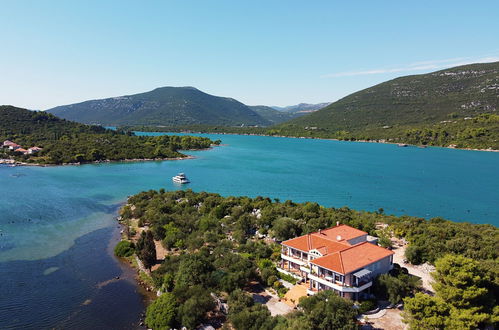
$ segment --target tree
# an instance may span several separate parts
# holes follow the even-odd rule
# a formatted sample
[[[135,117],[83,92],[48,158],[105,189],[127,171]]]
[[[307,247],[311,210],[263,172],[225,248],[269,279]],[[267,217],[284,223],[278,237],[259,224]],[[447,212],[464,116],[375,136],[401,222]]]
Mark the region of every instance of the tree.
[[[160,329],[169,329],[174,327],[174,323],[177,311],[177,305],[174,294],[168,293],[164,293],[150,305],[147,309],[145,322],[147,326],[155,330]]]
[[[408,323],[411,329],[445,329],[446,320],[449,316],[449,309],[446,303],[442,299],[434,297],[421,293],[417,293],[413,298],[408,298],[404,300],[404,322]]]
[[[474,329],[494,324],[497,320],[498,310],[494,293],[497,289],[497,284],[489,277],[488,273],[478,262],[460,255],[447,255],[436,261],[436,270],[432,275],[435,281],[433,285],[435,292],[435,297],[419,294],[412,298],[406,298],[404,321],[414,329],[442,328],[455,329]]]
[[[421,284],[421,280],[417,277],[399,272],[398,272],[393,275],[387,274],[383,274],[379,276],[376,280],[375,285],[375,289],[379,295],[387,297],[391,304],[396,304],[401,302],[403,298],[408,296],[414,292]]]
[[[471,259],[458,255],[448,255],[436,261],[436,271],[432,275],[435,281],[433,287],[438,296],[448,303],[456,307],[460,308],[477,307],[485,304],[490,305],[492,304],[488,295],[488,290],[486,286],[489,280],[484,273],[477,262]]]
[[[281,241],[286,240],[299,235],[300,229],[296,221],[290,218],[286,217],[281,217],[274,222],[273,227],[274,235],[276,239]]]
[[[190,329],[195,329],[203,320],[207,312],[211,310],[215,307],[214,301],[209,292],[204,288],[200,286],[194,286],[188,290],[188,295],[190,298],[183,302],[178,311],[178,315],[177,317],[181,325]]]
[[[175,283],[176,283],[175,288],[177,290],[181,290],[197,284],[206,285],[208,281],[208,278],[212,270],[212,264],[202,256],[198,254],[190,254],[183,257],[180,263],[178,270],[176,274]]]
[[[344,330],[357,329],[356,318],[357,313],[353,308],[353,303],[338,296],[337,294],[330,290],[326,290],[310,297],[301,297],[299,305],[304,309],[304,317],[311,329],[324,329],[333,330],[340,329]]]
[[[149,269],[155,264],[157,260],[156,251],[153,235],[151,231],[143,232],[137,242],[137,253],[139,257],[143,263],[145,268]]]
[[[120,241],[116,246],[114,250],[115,255],[119,257],[128,257],[134,254],[134,246],[132,242],[128,241]]]
[[[415,265],[421,264],[424,260],[423,254],[424,252],[423,248],[422,248],[415,244],[410,244],[407,248],[405,252],[405,256],[409,262]]]
[[[256,304],[251,307],[235,315],[230,318],[231,322],[236,329],[253,330],[273,330],[276,323],[276,318],[272,317],[266,305],[260,304]]]

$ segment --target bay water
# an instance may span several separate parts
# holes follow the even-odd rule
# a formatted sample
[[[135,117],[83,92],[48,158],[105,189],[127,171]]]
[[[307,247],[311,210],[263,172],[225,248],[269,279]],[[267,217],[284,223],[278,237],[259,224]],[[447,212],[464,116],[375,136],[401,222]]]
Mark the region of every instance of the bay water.
[[[177,161],[131,162],[51,167],[0,167],[0,328],[29,328],[124,329],[138,327],[137,322],[145,307],[143,298],[133,279],[133,272],[112,255],[112,248],[119,239],[119,230],[115,218],[119,208],[128,196],[149,189],[189,189],[219,193],[225,196],[233,195],[262,196],[298,202],[313,201],[325,206],[342,207],[372,211],[382,208],[388,214],[420,216],[425,218],[440,217],[455,220],[499,225],[499,153],[432,148],[400,147],[388,144],[342,142],[337,141],[252,136],[197,134],[222,140],[223,145],[210,150],[186,152],[197,158]],[[186,172],[192,184],[177,186],[170,178],[180,172]],[[160,133],[142,133],[148,135],[155,135]]]

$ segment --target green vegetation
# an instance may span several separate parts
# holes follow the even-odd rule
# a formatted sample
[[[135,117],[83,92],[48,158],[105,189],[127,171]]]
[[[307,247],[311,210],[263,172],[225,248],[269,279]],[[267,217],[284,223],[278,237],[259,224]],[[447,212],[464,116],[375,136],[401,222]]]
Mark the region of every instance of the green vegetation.
[[[358,329],[357,323],[355,317],[358,313],[352,308],[354,304],[350,301],[340,297],[332,291],[326,290],[327,291],[322,291],[315,295],[310,297],[304,297],[300,298],[300,305],[303,310],[303,315],[297,318],[304,325],[299,328],[313,329],[340,329],[344,330],[351,329]]]
[[[261,135],[324,138],[352,141],[375,141],[431,146],[455,146],[459,148],[490,149],[499,150],[499,117],[496,112],[499,106],[497,95],[499,83],[499,62],[467,65],[426,74],[400,77],[352,94],[319,110],[306,115],[292,111],[279,111],[267,106],[246,106],[232,99],[216,97],[201,92],[192,87],[180,88],[165,87],[141,94],[88,102],[55,108],[50,111],[65,118],[87,123],[97,123],[107,125],[132,125],[134,130],[149,131],[185,131],[211,133],[256,134]],[[311,105],[314,110],[317,105]]]
[[[363,140],[372,139],[391,139],[395,142],[403,142],[421,144],[439,145],[464,143],[463,147],[475,147],[480,146],[485,148],[497,146],[497,123],[477,123],[471,124],[461,121],[469,117],[475,118],[482,114],[492,114],[498,109],[497,88],[499,81],[499,62],[460,66],[426,74],[401,77],[352,94],[312,114],[298,118],[277,127],[281,134],[287,134],[309,136]],[[471,141],[476,135],[480,138],[476,143]]]
[[[188,125],[197,124],[220,125],[256,125],[265,126],[271,123],[245,105],[231,98],[219,97],[204,93],[192,87],[163,87],[147,92],[138,94],[84,102],[76,104],[60,106],[47,111],[65,119],[90,124],[98,124],[108,126],[131,125]]]
[[[377,307],[377,301],[374,299],[370,299],[372,300],[366,300],[361,302],[359,306],[358,311],[359,314],[363,314],[367,312],[375,310]]]
[[[142,231],[139,239],[136,245],[136,253],[143,263],[145,268],[150,269],[156,262],[156,250],[152,232],[150,231]]]
[[[401,267],[396,263],[393,270],[388,274],[381,274],[376,280],[374,286],[374,291],[377,297],[388,300],[392,304],[397,304],[401,302],[403,298],[413,295],[422,284],[420,278],[408,274],[407,269]]]
[[[116,246],[114,249],[114,252],[117,257],[128,257],[132,256],[135,251],[135,247],[133,243],[128,241],[120,241]]]
[[[412,298],[405,298],[405,321],[410,325],[411,329],[482,329],[488,326],[492,328],[499,320],[499,310],[496,299],[498,292],[497,267],[495,271],[495,277],[477,261],[462,256],[448,255],[436,261],[436,271],[433,275],[435,281],[433,285],[435,296],[430,296],[419,293]]]
[[[228,318],[235,329],[252,329],[256,330],[263,329],[304,329],[308,330],[323,329],[341,329],[345,330],[358,329],[356,318],[357,312],[353,307],[353,303],[340,297],[332,291],[323,291],[311,297],[302,297],[299,304],[301,311],[296,312],[286,315],[286,317],[272,317],[266,307],[260,304],[256,304],[250,296],[241,290],[236,290],[230,294],[228,302],[229,306],[229,313]]]
[[[499,82],[499,62],[461,66],[432,73],[398,78],[352,94],[316,112],[270,127],[225,127],[219,122],[218,126],[208,125],[196,125],[179,127],[145,128],[149,130],[188,131],[214,133],[254,134],[263,135],[317,138],[327,138],[351,141],[365,141],[401,143],[430,146],[455,146],[459,148],[490,149],[499,150],[499,118],[497,111],[499,104],[497,93]]]
[[[127,130],[142,131],[215,133],[226,134],[241,134],[298,137],[334,139],[348,141],[364,141],[381,142],[402,143],[425,146],[453,146],[457,148],[488,149],[499,150],[499,115],[493,114],[482,114],[466,119],[462,118],[449,120],[445,122],[432,124],[402,125],[388,129],[378,128],[368,128],[355,132],[343,131],[333,131],[321,128],[307,129],[294,125],[263,127],[233,127],[198,125],[171,127],[137,126],[122,128]]]
[[[400,237],[404,237],[410,244],[406,252],[406,257],[412,264],[418,264],[426,262],[435,263],[436,260],[448,254],[462,255],[475,260],[496,260],[499,256],[499,230],[495,227],[491,225],[479,225],[467,223],[458,223],[438,218],[427,220],[417,218],[401,217],[399,220],[391,222],[391,227],[396,235]]]
[[[440,219],[425,220],[421,218],[388,216],[381,212],[360,212],[344,208],[326,208],[314,203],[294,203],[290,201],[281,202],[261,197],[225,197],[205,192],[179,191],[167,192],[162,190],[142,192],[129,198],[128,204],[120,211],[124,222],[134,217],[149,228],[152,236],[166,247],[169,253],[157,270],[151,272],[155,287],[172,294],[175,300],[174,326],[188,325],[193,327],[220,313],[209,293],[222,297],[228,297],[229,311],[228,319],[236,329],[247,329],[254,323],[255,328],[300,329],[334,328],[341,323],[346,330],[352,327],[353,317],[358,312],[351,309],[351,303],[329,292],[299,301],[303,312],[292,313],[283,317],[272,317],[264,305],[256,304],[243,292],[251,281],[257,281],[265,286],[272,287],[280,294],[285,291],[278,281],[279,277],[288,280],[276,271],[274,262],[279,259],[280,245],[258,238],[257,232],[275,238],[283,239],[333,226],[337,221],[376,234],[378,222],[390,225],[383,232],[405,237],[422,251],[422,261],[434,261],[448,253],[453,253],[473,256],[487,271],[488,276],[498,282],[498,275],[492,272],[497,265],[497,249],[499,230],[493,226],[464,223],[455,223]],[[408,275],[404,269],[396,268],[391,274],[378,278],[377,291],[380,297],[384,296],[394,303],[413,295],[419,284],[416,278]],[[488,282],[486,286],[495,292]],[[439,227],[434,233],[433,226]]]
[[[130,132],[108,130],[98,126],[90,126],[71,122],[58,118],[51,114],[43,112],[35,112],[9,106],[0,106],[0,142],[8,139],[26,148],[36,146],[44,148],[39,153],[32,155],[23,155],[17,152],[10,152],[5,149],[0,149],[0,157],[11,157],[21,161],[45,164],[54,164],[133,159],[158,159],[186,157],[177,150],[209,148],[211,144],[218,143],[205,138],[186,136],[169,136],[143,137],[135,136]]]
[[[203,133],[226,134],[270,135],[270,128],[262,127],[253,127],[247,126],[243,127],[237,126],[208,125],[198,124],[200,125],[188,125],[166,126],[161,126],[127,125],[118,127],[121,130],[128,131],[151,132],[171,132],[194,133]]]
[[[154,329],[160,329],[160,330],[173,328],[178,306],[177,306],[175,298],[173,294],[167,292],[164,293],[149,306],[146,313],[146,317],[145,321],[148,325],[150,327]]]
[[[307,113],[301,112],[289,112],[279,111],[271,107],[265,106],[250,106],[250,110],[251,109],[262,117],[268,121],[273,125],[282,123],[301,116],[305,115]]]
[[[466,117],[470,119],[459,118],[436,123],[429,123],[407,124],[385,128],[379,127],[377,128],[367,127],[363,129],[349,131],[345,130],[335,131],[318,127],[315,129],[307,129],[291,124],[269,128],[268,132],[274,135],[291,136],[299,136],[315,138],[330,138],[349,141],[365,141],[380,142],[403,143],[415,145],[434,146],[454,146],[457,148],[488,149],[499,150],[499,116],[495,114],[481,114],[474,117]]]

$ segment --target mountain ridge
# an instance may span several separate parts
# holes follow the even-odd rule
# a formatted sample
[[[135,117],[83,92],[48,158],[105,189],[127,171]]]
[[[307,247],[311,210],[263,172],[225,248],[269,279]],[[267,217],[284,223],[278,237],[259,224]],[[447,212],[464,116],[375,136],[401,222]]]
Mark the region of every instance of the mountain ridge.
[[[322,103],[313,104],[309,103],[300,103],[296,105],[287,106],[283,107],[276,106],[272,106],[270,107],[274,109],[281,112],[285,112],[298,113],[303,112],[303,113],[316,111],[325,107],[331,104],[333,102],[324,102]]]
[[[141,93],[94,100],[90,100],[78,103],[60,106],[45,111],[66,119],[88,124],[96,124],[112,126],[125,125],[174,125],[211,124],[233,126],[266,126],[272,123],[264,118],[247,106],[233,98],[216,96],[205,93],[192,86],[180,87],[171,87],[167,86],[157,88],[150,91]]]
[[[283,124],[283,126],[314,127],[331,131],[346,131],[350,132],[401,125],[432,124],[455,118],[473,117],[483,113],[495,113],[499,107],[499,62],[464,65],[424,74],[399,77],[362,90],[349,95],[315,112]]]

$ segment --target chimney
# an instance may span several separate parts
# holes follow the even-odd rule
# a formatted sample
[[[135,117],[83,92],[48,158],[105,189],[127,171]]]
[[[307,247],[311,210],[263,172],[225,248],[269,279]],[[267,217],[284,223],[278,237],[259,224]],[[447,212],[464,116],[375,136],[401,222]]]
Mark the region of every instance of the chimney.
[[[336,241],[341,241],[342,239],[341,235],[337,235],[336,239],[338,240]]]
[[[339,226],[340,224],[340,222],[338,220],[336,223],[336,226]]]

